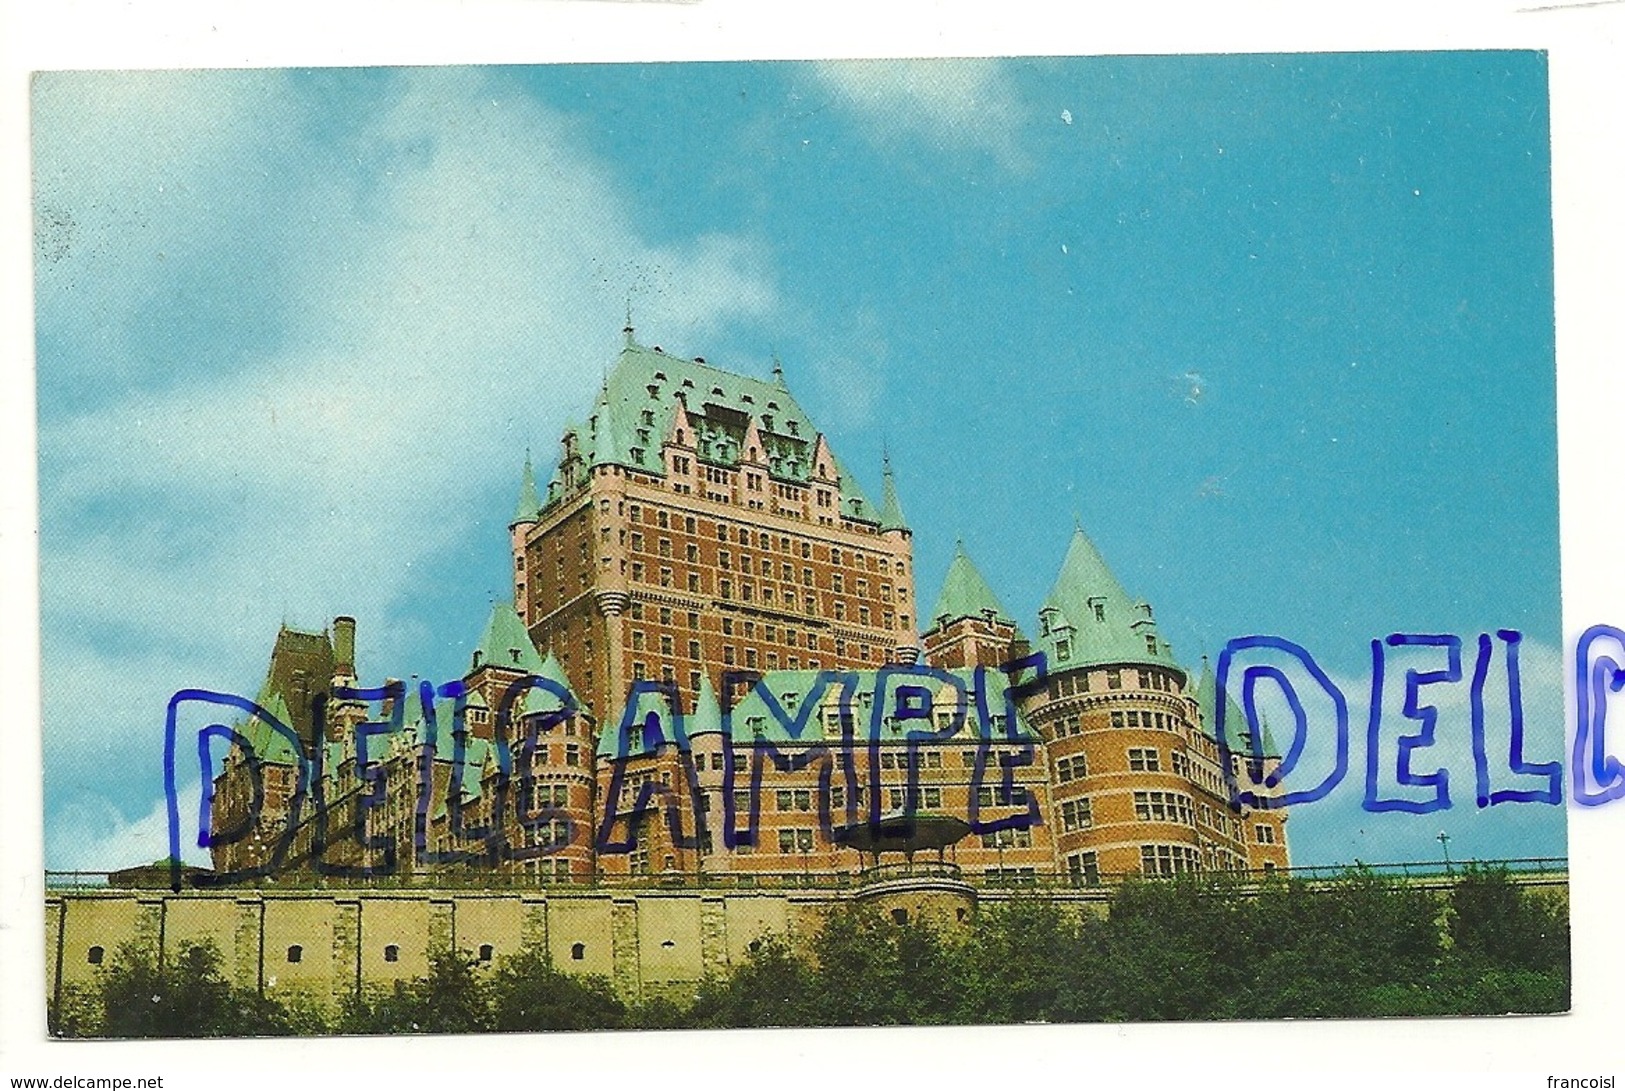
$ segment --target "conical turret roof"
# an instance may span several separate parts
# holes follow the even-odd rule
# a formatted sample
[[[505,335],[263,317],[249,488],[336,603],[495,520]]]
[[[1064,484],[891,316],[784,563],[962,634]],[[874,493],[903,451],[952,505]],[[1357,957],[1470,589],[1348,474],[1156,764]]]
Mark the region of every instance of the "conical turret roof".
[[[720,704],[710,681],[708,672],[702,671],[700,684],[695,697],[693,710],[688,719],[686,730],[690,737],[706,733],[721,733],[721,713]]]
[[[1040,609],[1040,640],[1050,656],[1050,669],[1055,671],[1077,667],[1113,664],[1148,664],[1178,669],[1168,644],[1159,637],[1149,603],[1133,599],[1123,588],[1088,535],[1079,526],[1075,531],[1055,583]]]
[[[512,525],[537,522],[540,514],[540,504],[537,493],[531,458],[527,450],[523,468],[521,486]]]
[[[1208,660],[1204,656],[1202,670],[1195,692],[1203,723],[1204,733],[1217,739],[1217,690],[1216,679]],[[1226,734],[1233,750],[1250,755],[1251,749],[1249,730],[1244,713],[1231,694],[1227,692],[1225,699]],[[1260,724],[1264,755],[1268,757],[1281,757],[1280,752],[1265,720]]]
[[[956,544],[956,552],[946,575],[936,603],[927,620],[933,623],[965,617],[980,617],[990,612],[996,617],[1014,626],[1015,620],[1004,607],[967,554],[961,541]]]
[[[881,507],[878,516],[878,524],[882,531],[908,529],[897,493],[889,455],[883,457],[883,486]]]

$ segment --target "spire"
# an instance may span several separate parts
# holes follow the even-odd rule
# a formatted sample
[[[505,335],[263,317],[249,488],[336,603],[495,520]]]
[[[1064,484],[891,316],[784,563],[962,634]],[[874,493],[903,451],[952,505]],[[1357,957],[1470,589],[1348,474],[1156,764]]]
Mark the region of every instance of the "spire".
[[[896,491],[895,483],[888,452],[883,450],[883,485],[882,502],[878,520],[881,531],[894,530],[908,530]]]
[[[527,447],[523,469],[520,493],[514,517],[510,526],[537,522],[540,512],[540,505],[537,495],[530,453]]]
[[[782,364],[776,350],[772,355],[772,373],[775,383],[778,387],[787,389]]]
[[[998,618],[1014,626],[1013,617],[1003,607],[966,552],[962,540],[956,542],[956,552],[949,568],[935,606],[927,618],[933,624],[939,619],[978,618],[990,611]]]
[[[690,737],[700,734],[721,732],[721,714],[720,705],[710,681],[708,672],[702,671],[700,685],[695,695],[693,707],[686,725],[686,731]]]
[[[1208,656],[1203,655],[1202,670],[1195,692],[1204,731],[1209,737],[1216,739],[1217,727],[1216,711],[1217,705],[1217,684]],[[1247,737],[1248,725],[1244,713],[1235,700],[1232,691],[1225,695],[1226,733],[1231,750],[1244,755],[1251,755],[1251,746]],[[1268,757],[1279,757],[1281,753],[1270,731],[1267,720],[1260,709],[1260,729],[1264,755]]]
[[[625,324],[622,331],[625,345],[629,349],[635,345],[631,300],[630,292],[626,300],[626,313]]]

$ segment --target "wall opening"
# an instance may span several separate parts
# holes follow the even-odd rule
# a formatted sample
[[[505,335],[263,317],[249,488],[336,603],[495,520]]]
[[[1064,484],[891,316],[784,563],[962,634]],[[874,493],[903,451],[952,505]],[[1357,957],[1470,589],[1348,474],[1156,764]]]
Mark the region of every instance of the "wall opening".
[[[398,962],[399,958],[399,946],[394,944],[389,944],[384,947],[383,955],[386,962]]]
[[[571,956],[572,960],[583,960],[585,956],[585,944],[581,943],[574,943],[571,948]]]
[[[288,947],[286,957],[288,963],[300,963],[302,960],[302,945],[295,944]]]
[[[906,909],[900,908],[892,910],[891,916],[894,922],[899,925],[906,925],[908,922],[908,913]]]
[[[102,965],[105,953],[103,946],[93,946],[88,949],[87,956],[87,962],[92,965]]]
[[[494,954],[494,947],[490,944],[481,944],[478,950],[478,957],[480,962],[489,962],[493,960]]]

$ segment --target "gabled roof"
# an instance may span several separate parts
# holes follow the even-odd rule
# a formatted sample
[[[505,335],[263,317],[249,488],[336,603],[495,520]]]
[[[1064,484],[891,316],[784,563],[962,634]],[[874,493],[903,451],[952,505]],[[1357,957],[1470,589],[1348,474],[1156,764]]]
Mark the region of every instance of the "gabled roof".
[[[576,444],[588,466],[617,465],[655,473],[665,472],[659,453],[671,430],[680,396],[694,434],[683,437],[700,461],[731,467],[740,464],[744,440],[753,421],[763,444],[758,456],[775,478],[804,483],[811,479],[817,429],[783,384],[782,373],[773,381],[740,375],[628,341],[605,380],[588,422],[578,430]],[[855,479],[842,471],[841,490],[847,501],[843,513],[872,521],[877,517]]]
[[[1179,669],[1168,644],[1159,637],[1149,604],[1129,597],[1090,539],[1079,526],[1073,536],[1058,576],[1040,611],[1039,641],[1049,655],[1049,669],[1053,672],[1083,666],[1114,664],[1147,664]]]
[[[980,618],[990,612],[999,619],[1013,626],[1017,623],[1003,606],[969,557],[961,541],[956,543],[956,552],[946,575],[935,606],[925,620],[934,625],[944,620],[950,621],[965,617]]]
[[[473,655],[471,670],[486,666],[522,673],[542,673],[545,665],[520,618],[509,603],[499,601],[493,605],[485,630]]]

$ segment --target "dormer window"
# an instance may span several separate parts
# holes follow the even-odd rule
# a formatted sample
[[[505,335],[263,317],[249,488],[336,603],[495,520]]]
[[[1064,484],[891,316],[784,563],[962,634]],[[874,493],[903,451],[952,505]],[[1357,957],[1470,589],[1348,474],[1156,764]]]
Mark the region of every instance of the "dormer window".
[[[787,422],[788,431],[790,435],[794,436],[799,435],[798,422],[792,420]]]
[[[511,659],[513,663],[518,664],[520,660],[520,649],[516,648],[511,648],[510,651]]]
[[[658,371],[654,373],[654,379],[658,382],[662,382],[667,381],[667,376],[662,372]]]
[[[713,387],[711,390],[711,395],[717,397],[722,397],[725,395],[721,387]]]
[[[654,424],[654,415],[652,410],[645,409],[641,413],[641,418],[644,425],[651,426]]]
[[[1096,623],[1104,623],[1105,619],[1104,600],[1098,598],[1090,600],[1090,604]]]
[[[648,392],[649,396],[652,400],[657,400],[659,395],[659,385],[651,383],[646,388]]]

